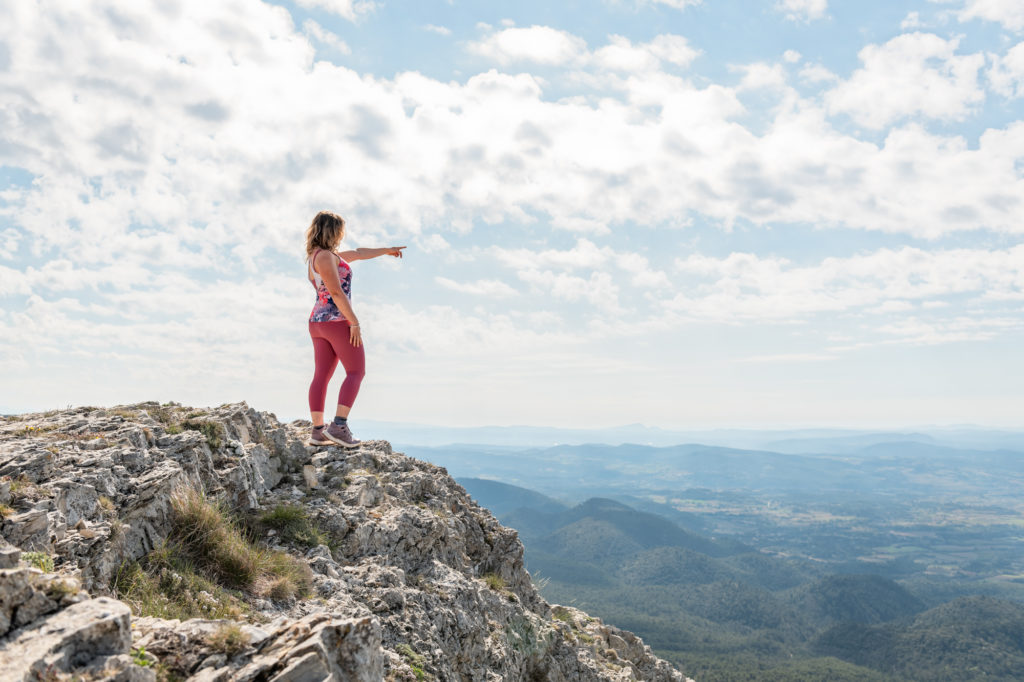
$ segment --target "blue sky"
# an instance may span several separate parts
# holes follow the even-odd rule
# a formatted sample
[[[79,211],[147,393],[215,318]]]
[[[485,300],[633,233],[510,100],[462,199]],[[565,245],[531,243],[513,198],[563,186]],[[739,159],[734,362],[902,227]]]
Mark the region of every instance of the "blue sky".
[[[1024,220],[1024,7],[1016,0],[964,0],[907,2],[628,0],[583,3],[307,0],[283,3],[109,0],[88,4],[4,3],[0,17],[0,412],[157,399],[201,405],[244,399],[285,419],[303,417],[312,359],[305,323],[313,293],[303,274],[302,234],[316,210],[333,209],[349,219],[348,247],[408,245],[406,258],[356,262],[352,297],[367,343],[368,373],[352,417],[451,425],[528,424],[586,427],[639,422],[662,427],[975,424],[1020,427],[1024,404]]]

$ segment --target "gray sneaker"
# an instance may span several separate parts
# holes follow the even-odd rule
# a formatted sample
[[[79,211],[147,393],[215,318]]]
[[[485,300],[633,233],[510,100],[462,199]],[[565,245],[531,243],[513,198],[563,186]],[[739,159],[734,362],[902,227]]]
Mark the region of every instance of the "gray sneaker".
[[[324,430],[324,436],[337,444],[347,447],[355,447],[361,444],[361,441],[355,439],[347,425],[338,425],[332,422]]]
[[[307,444],[314,447],[321,446],[328,446],[334,443],[324,435],[326,428],[313,428],[311,430],[311,434],[307,440]]]

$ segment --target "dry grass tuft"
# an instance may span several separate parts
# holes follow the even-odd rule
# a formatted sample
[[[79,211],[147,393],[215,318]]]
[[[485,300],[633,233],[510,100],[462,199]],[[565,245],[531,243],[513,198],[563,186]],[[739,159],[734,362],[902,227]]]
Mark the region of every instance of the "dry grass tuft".
[[[249,644],[249,639],[239,625],[235,624],[224,624],[216,631],[207,637],[206,641],[207,645],[214,650],[230,657],[244,650]]]
[[[264,585],[278,581],[287,582],[288,588],[280,587],[275,592],[292,596],[304,596],[310,592],[312,585],[312,573],[306,563],[286,553],[259,546],[232,520],[228,512],[220,504],[205,497],[200,491],[188,489],[180,491],[173,497],[174,529],[170,537],[201,569],[226,586],[258,593]]]

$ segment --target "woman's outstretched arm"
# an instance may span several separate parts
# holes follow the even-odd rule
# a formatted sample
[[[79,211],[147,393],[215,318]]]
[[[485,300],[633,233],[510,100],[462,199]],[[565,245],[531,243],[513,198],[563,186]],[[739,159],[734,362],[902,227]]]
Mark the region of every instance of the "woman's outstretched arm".
[[[350,262],[356,260],[366,260],[385,255],[389,255],[402,258],[402,249],[407,248],[404,246],[397,246],[395,247],[367,248],[363,247],[354,250],[344,251],[339,254],[345,261]]]

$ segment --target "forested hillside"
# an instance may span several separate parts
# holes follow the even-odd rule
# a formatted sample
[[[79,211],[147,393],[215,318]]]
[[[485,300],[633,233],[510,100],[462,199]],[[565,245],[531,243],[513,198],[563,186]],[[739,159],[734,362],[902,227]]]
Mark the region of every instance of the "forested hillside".
[[[499,517],[518,530],[526,548],[526,564],[549,600],[582,607],[640,633],[655,650],[701,680],[854,681],[960,679],[1020,680],[1023,605],[990,598],[967,598],[933,608],[905,586],[889,578],[869,573],[836,573],[823,563],[800,558],[770,555],[728,537],[713,537],[681,527],[676,521],[606,498],[591,498],[569,509],[544,496],[491,481],[471,487],[484,507],[492,493],[503,510]],[[542,509],[528,505],[509,510],[509,500],[535,501]]]

